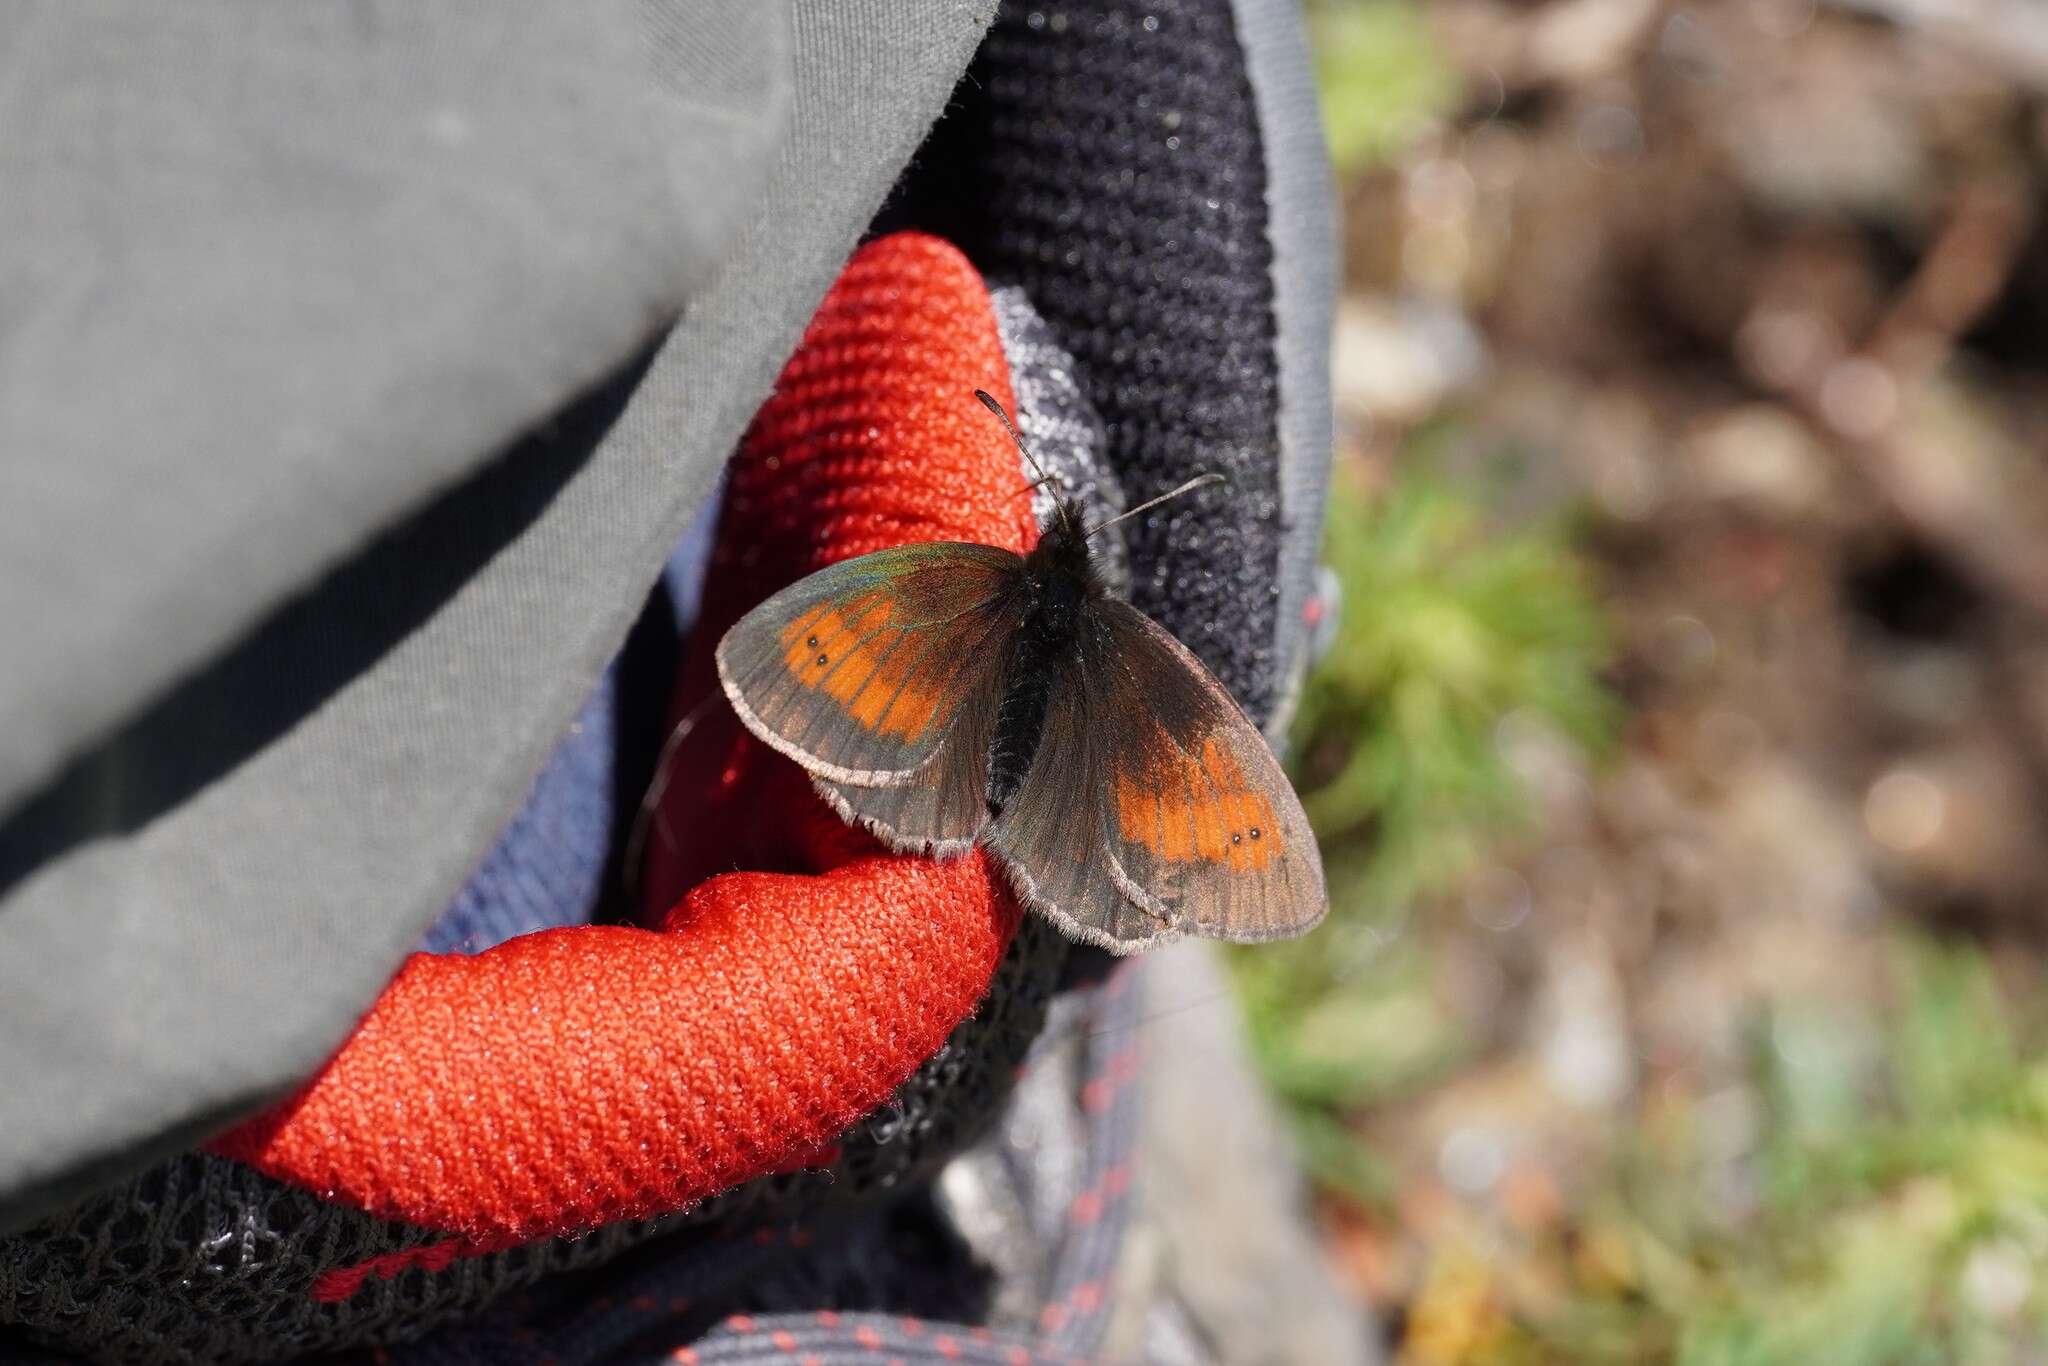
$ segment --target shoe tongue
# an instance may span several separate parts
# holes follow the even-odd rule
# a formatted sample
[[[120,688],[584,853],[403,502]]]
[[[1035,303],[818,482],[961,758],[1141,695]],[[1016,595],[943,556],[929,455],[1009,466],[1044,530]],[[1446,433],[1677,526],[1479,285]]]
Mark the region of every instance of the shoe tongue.
[[[1061,495],[1078,503],[1090,526],[1109,520],[1128,506],[1120,485],[1107,460],[1107,429],[1099,413],[1079,384],[1075,360],[1058,342],[1022,286],[1010,284],[990,290],[1003,347],[1010,364],[1020,430],[1033,455],[1055,482],[1034,492],[1033,511],[1042,526],[1052,518],[1055,498]],[[1099,571],[1119,597],[1130,593],[1129,555],[1120,533],[1106,533],[1091,544]]]

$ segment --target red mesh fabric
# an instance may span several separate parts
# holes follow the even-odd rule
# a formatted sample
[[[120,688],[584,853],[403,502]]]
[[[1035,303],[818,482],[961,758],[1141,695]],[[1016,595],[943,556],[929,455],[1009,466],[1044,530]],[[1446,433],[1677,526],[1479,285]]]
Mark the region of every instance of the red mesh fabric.
[[[1017,922],[1017,909],[981,856],[942,863],[888,855],[832,816],[795,768],[745,735],[722,706],[677,753],[647,868],[648,904],[662,931],[590,926],[531,934],[475,956],[412,956],[326,1069],[291,1100],[217,1140],[215,1150],[372,1214],[457,1233],[471,1252],[665,1212],[808,1157],[881,1102],[974,1009]],[[977,385],[1008,401],[1007,371],[983,283],[960,253],[935,238],[903,233],[863,248],[828,296],[736,457],[705,607],[677,695],[678,715],[709,691],[709,651],[725,628],[763,595],[829,562],[908,540],[954,538],[1023,547],[1035,533],[1014,448],[971,395]]]
[[[1014,406],[994,316],[980,277],[957,250],[936,237],[903,232],[870,244],[855,256],[827,297],[752,426],[734,463],[699,620],[676,696],[677,717],[718,691],[711,650],[727,629],[767,594],[832,562],[915,541],[967,539],[1024,550],[1038,535],[1015,448],[971,391],[980,387]],[[812,799],[797,769],[754,740],[721,701],[673,758],[665,807],[646,863],[646,906],[655,915],[704,878],[732,866],[789,867],[800,833],[787,819],[757,820],[749,812],[806,810],[825,838],[872,848]],[[702,826],[721,831],[719,840],[671,840],[665,835]]]

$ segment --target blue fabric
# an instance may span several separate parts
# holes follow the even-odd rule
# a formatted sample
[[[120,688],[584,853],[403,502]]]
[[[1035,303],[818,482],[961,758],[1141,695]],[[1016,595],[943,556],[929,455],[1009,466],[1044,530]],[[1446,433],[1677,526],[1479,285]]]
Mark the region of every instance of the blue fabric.
[[[612,844],[619,662],[614,660],[539,774],[526,802],[445,913],[422,940],[420,948],[435,952],[474,953],[520,934],[552,926],[589,923],[596,911]]]
[[[699,601],[720,499],[714,495],[675,549],[633,636],[607,669],[536,778],[526,802],[419,946],[429,952],[475,953],[516,936],[544,928],[590,923],[597,917],[610,872],[646,786],[651,755],[658,752],[673,666]]]

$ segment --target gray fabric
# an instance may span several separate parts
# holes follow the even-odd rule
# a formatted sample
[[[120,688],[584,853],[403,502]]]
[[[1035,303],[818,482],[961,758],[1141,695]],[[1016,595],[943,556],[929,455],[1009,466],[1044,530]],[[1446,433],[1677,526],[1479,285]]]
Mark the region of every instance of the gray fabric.
[[[674,315],[736,227],[780,118],[787,75],[774,7],[750,0],[552,1],[509,9],[480,0],[366,0],[271,6],[228,0],[56,0],[0,10],[0,451],[8,453],[0,517],[0,625],[10,653],[0,684],[0,814],[137,707],[243,634],[275,603],[608,370]]]
[[[1234,996],[1216,946],[1191,941],[1162,950],[1147,962],[1147,1011],[1142,1030],[1146,1066],[1144,1115],[1140,1137],[1138,1235],[1128,1240],[1121,1288],[1128,1301],[1105,1359],[1166,1363],[1191,1360],[1258,1366],[1313,1362],[1321,1366],[1377,1366],[1385,1360],[1365,1309],[1337,1285],[1312,1233],[1307,1192],[1292,1146],[1252,1066]],[[1165,1350],[1178,1322],[1206,1349],[1197,1358]]]
[[[260,522],[259,545],[133,567],[165,599],[203,598],[216,577],[263,573],[238,608],[216,601],[202,628],[148,596],[121,617],[142,634],[116,652],[99,605],[1,537],[9,581],[31,573],[46,591],[5,603],[5,630],[61,598],[79,622],[41,629],[66,647],[60,679],[88,670],[127,675],[127,690],[71,712],[68,749],[194,662],[202,669],[26,801],[0,836],[0,1115],[0,1226],[25,1217],[290,1086],[338,1042],[513,811],[532,775],[626,632],[641,598],[826,287],[963,69],[990,15],[982,1],[798,0],[787,28],[776,5],[738,0],[717,9],[694,2],[638,29],[662,79],[626,65],[610,11],[460,6],[431,10],[467,62],[407,34],[413,21],[364,5],[337,7],[357,28],[326,31],[302,9],[239,8],[194,38],[195,10],[137,7],[180,35],[146,54],[228,94],[255,81],[263,97],[238,115],[256,145],[281,91],[220,53],[254,41],[300,52],[297,81],[314,80],[316,49],[342,64],[394,45],[434,52],[383,77],[396,90],[455,69],[504,94],[508,110],[565,53],[562,101],[597,129],[645,146],[652,190],[595,145],[522,133],[490,173],[530,187],[529,158],[560,171],[523,196],[476,191],[445,206],[489,277],[425,337],[399,347],[406,372],[377,394],[356,391],[362,367],[382,368],[394,290],[364,284],[322,316],[268,337],[293,383],[286,418],[336,384],[357,395],[352,421],[320,419],[334,459],[264,463],[279,434],[244,430],[227,451],[244,481],[220,510],[162,486],[209,482],[197,450],[162,443],[122,535],[189,517],[212,523],[211,543]],[[213,347],[204,337],[136,343],[119,377],[237,411],[242,348]],[[692,294],[693,212],[745,194],[747,157],[710,157],[692,172],[691,147],[765,148],[792,63],[796,77],[781,150],[709,284]],[[371,176],[283,177],[285,206],[319,221],[371,219],[390,185]],[[480,459],[599,364],[615,367],[604,384],[396,529],[389,517]],[[279,520],[293,527],[303,574],[374,530],[383,536],[295,603],[276,603],[298,580],[269,553]],[[75,539],[99,534],[56,503],[57,456],[10,464],[7,478]],[[98,82],[69,90],[90,125],[149,122],[159,83],[136,79],[133,109]],[[544,208],[572,215],[586,158],[615,234],[554,238]],[[78,11],[53,6],[0,37],[0,51],[67,47]],[[0,130],[15,145],[55,115],[24,101],[18,59]],[[688,314],[650,358],[624,355],[687,292]],[[459,250],[410,284],[422,306],[468,267]],[[479,224],[504,213],[526,254],[484,251]],[[9,335],[0,406],[28,405]],[[493,379],[476,369],[537,351],[554,358]],[[12,759],[14,782],[51,765],[54,751]],[[8,672],[10,707],[49,703]],[[283,269],[249,274],[247,292],[285,289]],[[208,655],[265,607],[273,613],[221,654]],[[380,267],[416,249],[404,238],[371,255]],[[203,206],[188,218],[206,257]],[[404,477],[344,476],[381,465]],[[639,84],[637,108],[610,88]],[[80,438],[94,448],[143,434]]]
[[[1329,351],[1338,280],[1336,202],[1299,0],[1234,0],[1240,41],[1250,75],[1265,147],[1268,226],[1274,261],[1276,344],[1279,361],[1280,482],[1284,525],[1276,657],[1288,671],[1268,733],[1283,734],[1310,651],[1303,609],[1314,583],[1333,442]]]

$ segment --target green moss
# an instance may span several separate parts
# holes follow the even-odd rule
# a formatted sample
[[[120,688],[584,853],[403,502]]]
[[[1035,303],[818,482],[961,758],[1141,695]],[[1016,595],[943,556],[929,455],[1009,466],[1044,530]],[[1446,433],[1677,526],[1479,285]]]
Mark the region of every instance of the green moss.
[[[1321,0],[1309,12],[1327,136],[1333,161],[1340,172],[1356,171],[1389,158],[1417,136],[1428,123],[1453,109],[1459,94],[1456,76],[1430,37],[1418,6],[1401,0]]]
[[[1605,1220],[1630,1238],[1666,1249],[1683,1274],[1616,1290],[1579,1278],[1565,1310],[1522,1320],[1516,1339],[1541,1361],[1676,1361],[1683,1366],[1904,1366],[2020,1360],[2047,1340],[2048,1308],[2037,1270],[2048,1257],[2048,1064],[2023,1062],[2026,1031],[2002,1004],[1981,951],[1914,936],[1900,937],[1892,955],[1898,1007],[1883,1018],[1829,1013],[1812,1006],[1762,1012],[1750,1071],[1765,1117],[1753,1154],[1759,1205],[1732,1229],[1713,1192],[1683,1156],[1687,1143],[1659,1148],[1635,1133],[1606,1182]],[[2016,1274],[2019,1297],[1995,1322],[1972,1278]],[[1583,1327],[1603,1319],[1609,1326],[1598,1351]]]

